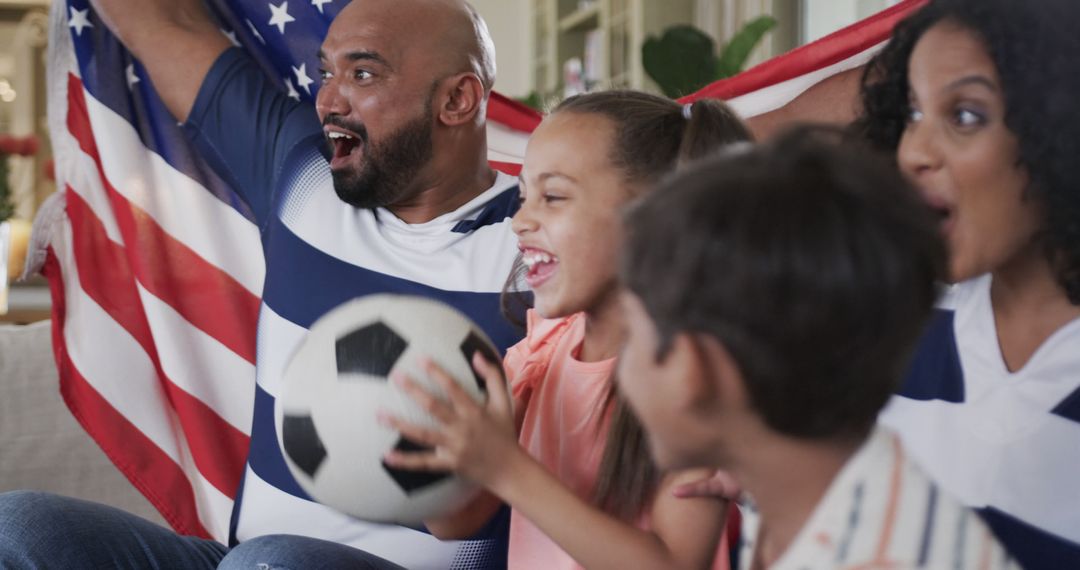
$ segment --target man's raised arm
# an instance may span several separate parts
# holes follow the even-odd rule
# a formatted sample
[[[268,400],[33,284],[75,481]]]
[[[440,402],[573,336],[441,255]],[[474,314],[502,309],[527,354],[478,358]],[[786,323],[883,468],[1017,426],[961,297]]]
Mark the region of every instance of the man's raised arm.
[[[96,12],[119,39],[141,62],[149,74],[156,90],[171,113],[180,121],[186,121],[204,79],[214,61],[231,45],[210,18],[200,0],[90,0]]]

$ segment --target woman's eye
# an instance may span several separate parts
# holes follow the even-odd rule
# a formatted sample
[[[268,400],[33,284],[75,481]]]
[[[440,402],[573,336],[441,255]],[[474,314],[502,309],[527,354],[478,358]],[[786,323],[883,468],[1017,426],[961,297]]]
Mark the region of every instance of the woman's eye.
[[[979,125],[984,122],[984,117],[980,114],[967,109],[958,109],[954,115],[954,120],[957,125],[963,127],[970,127]]]
[[[547,203],[556,202],[560,201],[565,200],[565,197],[557,195],[549,194],[544,193],[542,197],[543,201]]]
[[[907,119],[908,123],[913,123],[921,121],[923,117],[923,113],[919,110],[914,108],[910,108],[908,112]]]

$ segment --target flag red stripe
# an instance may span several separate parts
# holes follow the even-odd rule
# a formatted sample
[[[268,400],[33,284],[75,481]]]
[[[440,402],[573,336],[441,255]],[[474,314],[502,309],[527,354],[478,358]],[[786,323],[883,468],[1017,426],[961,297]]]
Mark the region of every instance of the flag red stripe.
[[[208,405],[171,382],[163,370],[150,327],[123,248],[109,239],[101,222],[83,199],[69,187],[66,194],[68,216],[71,222],[74,259],[83,291],[138,342],[152,362],[160,382],[177,414],[197,468],[210,483],[228,497],[234,498],[242,474],[249,441],[249,437],[224,420]]]
[[[180,533],[211,538],[204,526],[199,521],[193,488],[180,466],[120,414],[83,377],[73,363],[66,349],[63,334],[66,307],[63,278],[57,259],[50,248],[42,273],[48,278],[52,300],[52,330],[54,355],[60,378],[61,394],[75,418],[98,443],[109,458],[121,471],[155,506],[166,520]]]
[[[490,166],[494,169],[503,172],[512,176],[518,176],[522,168],[522,164],[496,161],[489,161]]]
[[[541,113],[519,102],[493,91],[490,96],[487,114],[488,120],[499,123],[509,128],[527,133],[531,133],[539,124],[543,117]]]
[[[126,245],[132,268],[143,286],[197,327],[252,364],[255,360],[255,334],[260,300],[227,273],[209,263],[187,246],[167,233],[145,212],[131,204],[113,187],[105,174],[90,123],[82,83],[73,75],[69,75],[67,126],[84,152],[93,158],[112,204],[115,217]]]
[[[910,14],[924,5],[929,0],[905,0],[885,10],[818,40],[771,59],[751,69],[730,78],[719,80],[684,98],[681,102],[688,102],[703,98],[732,99],[812,72],[845,60],[867,50],[889,38],[894,26]]]

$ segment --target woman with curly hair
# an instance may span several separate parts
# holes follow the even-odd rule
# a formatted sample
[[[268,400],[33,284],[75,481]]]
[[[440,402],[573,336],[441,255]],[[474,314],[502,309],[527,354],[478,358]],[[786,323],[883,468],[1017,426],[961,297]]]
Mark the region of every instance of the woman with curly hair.
[[[950,255],[950,287],[944,295],[933,324],[917,348],[910,374],[880,419],[900,434],[913,456],[950,492],[979,511],[1018,560],[1027,568],[1080,568],[1080,164],[1080,113],[1076,112],[1080,85],[1080,4],[1073,0],[936,0],[896,27],[892,40],[868,67],[863,78],[861,131],[877,146],[895,153],[899,164],[939,214]],[[934,516],[931,500],[926,517]]]

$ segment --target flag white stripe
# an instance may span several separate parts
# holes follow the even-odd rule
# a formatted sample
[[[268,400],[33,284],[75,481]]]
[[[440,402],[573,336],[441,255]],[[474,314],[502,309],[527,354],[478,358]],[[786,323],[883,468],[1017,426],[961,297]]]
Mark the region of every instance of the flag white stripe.
[[[882,42],[860,53],[834,64],[794,78],[731,99],[727,101],[740,116],[748,118],[777,109],[789,103],[807,90],[830,76],[865,65],[881,48],[886,43]]]
[[[230,206],[222,202],[204,187],[171,166],[160,156],[144,147],[134,127],[122,117],[98,101],[84,89],[88,113],[94,133],[108,133],[107,148],[101,151],[102,166],[111,185],[130,202],[144,211],[160,225],[164,231],[193,250],[201,257],[230,275],[256,296],[262,290],[265,268],[262,256],[252,256],[250,252],[262,251],[258,228]]]
[[[488,160],[493,161],[513,163],[519,164],[523,162],[526,148],[530,133],[519,131],[490,120],[487,124]]]
[[[254,366],[210,336],[193,326],[170,306],[159,299],[139,284],[138,290],[158,351],[161,367],[172,383],[207,405],[221,418],[245,434],[250,433],[254,403]],[[201,358],[190,358],[198,354]]]
[[[195,489],[200,522],[208,529],[224,529],[223,534],[214,536],[220,539],[226,538],[232,501],[206,480],[198,470],[185,440],[177,436],[183,433],[160,383],[144,380],[158,377],[152,361],[139,344],[82,290],[74,258],[70,225],[65,223],[60,244],[54,239],[54,249],[64,277],[65,309],[64,343],[73,365],[92,387],[122,416],[130,422],[168,457],[180,467]],[[130,379],[144,381],[123,381]]]

